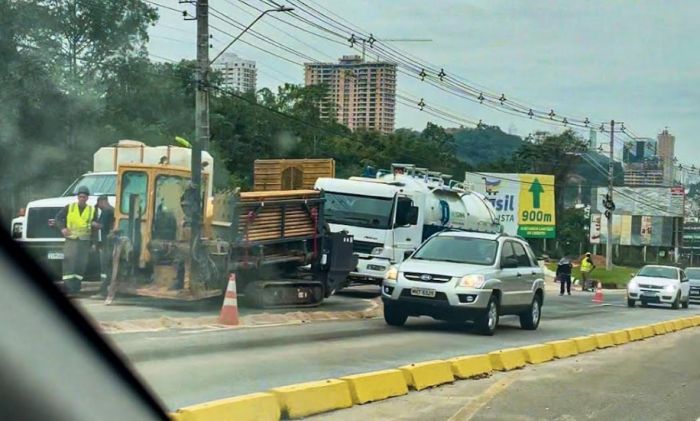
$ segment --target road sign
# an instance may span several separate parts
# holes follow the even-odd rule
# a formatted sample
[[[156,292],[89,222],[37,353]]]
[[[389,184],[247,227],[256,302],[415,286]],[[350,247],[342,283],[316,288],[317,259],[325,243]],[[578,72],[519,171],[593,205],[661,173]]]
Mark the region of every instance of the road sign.
[[[554,176],[548,175],[519,174],[520,187],[518,221],[518,234],[524,237],[533,238],[555,238],[555,206],[554,183]]]

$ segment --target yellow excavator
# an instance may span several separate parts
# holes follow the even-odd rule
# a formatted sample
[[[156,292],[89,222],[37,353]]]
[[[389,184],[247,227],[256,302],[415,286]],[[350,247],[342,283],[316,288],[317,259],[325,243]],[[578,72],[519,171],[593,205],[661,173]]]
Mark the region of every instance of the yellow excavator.
[[[331,233],[324,222],[324,198],[322,192],[309,189],[319,174],[335,173],[332,160],[271,160],[256,162],[256,180],[263,191],[243,192],[235,188],[210,197],[196,186],[208,186],[208,174],[200,172],[201,177],[193,181],[191,168],[171,165],[164,158],[160,164],[119,164],[115,216],[116,244],[113,259],[112,286],[114,291],[153,298],[192,301],[223,295],[230,275],[236,274],[237,288],[243,302],[256,307],[316,306],[342,285],[350,271],[355,269],[358,260],[353,254],[353,237],[345,233]],[[314,176],[304,176],[305,170]],[[298,189],[281,190],[281,187]]]

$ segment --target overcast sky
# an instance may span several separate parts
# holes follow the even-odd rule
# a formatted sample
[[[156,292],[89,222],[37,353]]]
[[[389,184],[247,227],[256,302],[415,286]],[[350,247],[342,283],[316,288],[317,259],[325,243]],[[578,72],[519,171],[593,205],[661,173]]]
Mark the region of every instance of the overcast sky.
[[[691,0],[657,1],[611,0],[525,1],[476,0],[472,1],[360,0],[345,1],[303,0],[310,8],[320,4],[378,38],[422,38],[433,42],[393,43],[395,47],[490,91],[499,93],[544,110],[554,109],[558,115],[589,118],[594,121],[621,120],[639,136],[653,137],[666,126],[677,137],[676,154],[683,163],[700,165],[700,144],[696,138],[700,125],[697,106],[700,102],[700,37],[697,30],[700,19],[700,2]],[[558,131],[557,127],[502,113],[454,96],[410,77],[399,75],[396,91],[468,119],[498,125],[504,130],[523,136],[535,130]],[[195,21],[184,21],[176,12],[160,9],[160,21],[151,31],[150,54],[174,60],[195,58]],[[348,46],[337,45],[284,24],[268,15],[254,26],[254,30],[317,60],[332,61],[343,55],[357,53]],[[303,83],[303,68],[239,42],[229,50],[258,63],[258,87],[275,87],[285,82]],[[259,13],[239,0],[209,0],[214,15],[219,12],[247,25]],[[423,128],[428,120],[447,127],[456,126],[400,104],[397,109],[397,127]],[[246,34],[241,39],[300,63],[304,60]],[[212,57],[230,41],[230,37],[212,29],[213,39]],[[241,31],[211,15],[209,24],[234,35]],[[158,0],[162,4],[194,14],[194,8],[174,0]],[[291,16],[276,15],[320,34],[320,29],[307,27]],[[261,9],[267,6],[260,0],[243,0],[250,5]],[[303,5],[293,0],[301,17]],[[606,136],[598,133],[599,142]]]

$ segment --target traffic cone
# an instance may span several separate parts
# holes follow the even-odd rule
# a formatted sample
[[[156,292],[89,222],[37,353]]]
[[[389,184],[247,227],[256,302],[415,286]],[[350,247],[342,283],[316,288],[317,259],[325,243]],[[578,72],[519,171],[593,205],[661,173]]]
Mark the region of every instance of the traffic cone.
[[[601,282],[597,282],[596,290],[592,301],[596,303],[603,303],[603,295]]]
[[[239,325],[239,316],[237,302],[236,281],[236,277],[235,273],[231,273],[229,277],[228,283],[219,320],[221,324],[230,325]]]

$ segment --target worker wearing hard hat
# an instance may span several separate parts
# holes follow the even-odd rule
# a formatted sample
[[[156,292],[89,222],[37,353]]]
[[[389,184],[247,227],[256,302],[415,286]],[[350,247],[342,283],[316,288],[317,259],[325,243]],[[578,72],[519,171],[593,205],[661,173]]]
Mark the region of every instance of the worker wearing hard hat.
[[[76,293],[80,291],[82,281],[85,273],[93,239],[92,223],[95,218],[95,208],[87,203],[90,193],[88,187],[80,186],[77,192],[77,201],[68,205],[60,211],[56,218],[56,224],[65,238],[63,268],[63,281],[66,291],[70,293]]]
[[[595,267],[592,261],[590,252],[587,252],[583,260],[581,261],[580,270],[582,278],[581,283],[581,291],[587,291],[593,287],[589,285],[591,272]]]

